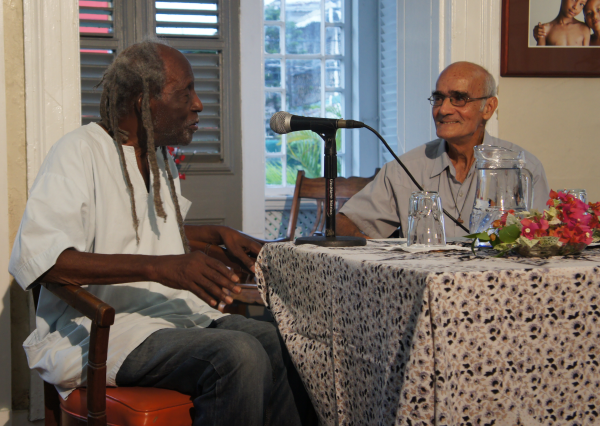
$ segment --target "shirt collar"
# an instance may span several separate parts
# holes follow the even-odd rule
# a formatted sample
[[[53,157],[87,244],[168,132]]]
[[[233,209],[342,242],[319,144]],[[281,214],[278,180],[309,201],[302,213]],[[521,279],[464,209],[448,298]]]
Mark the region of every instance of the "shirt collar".
[[[447,142],[444,140],[440,140],[431,172],[430,178],[438,176],[448,168],[452,167],[452,164],[447,152]],[[494,139],[485,129],[484,133],[483,144],[486,145],[494,145]]]

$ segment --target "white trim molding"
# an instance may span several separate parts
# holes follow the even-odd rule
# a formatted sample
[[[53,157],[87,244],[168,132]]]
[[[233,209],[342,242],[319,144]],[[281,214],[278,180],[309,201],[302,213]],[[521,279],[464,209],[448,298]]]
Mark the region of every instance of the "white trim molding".
[[[25,83],[27,156],[27,187],[30,189],[46,155],[54,143],[65,134],[81,125],[81,107],[79,33],[79,9],[77,0],[44,1],[34,0],[23,0],[24,35]],[[42,382],[37,373],[32,371],[30,378],[30,397],[29,420],[42,419],[44,414]],[[30,307],[31,330],[36,327],[32,317],[34,309]]]
[[[12,404],[11,387],[11,345],[6,343],[11,341],[10,303],[10,286],[11,278],[8,272],[8,265],[10,253],[9,236],[9,217],[7,159],[6,109],[5,86],[5,63],[4,44],[3,3],[0,3],[0,81],[4,82],[0,86],[0,341],[5,342],[0,347],[0,424],[10,424],[10,420]]]
[[[34,0],[23,0],[24,16],[24,39],[26,106],[27,160],[27,175],[29,190],[47,153],[53,144],[65,134],[81,125],[80,63],[79,56],[79,12],[77,0],[44,1]]]
[[[468,61],[476,63],[486,68],[494,77],[498,84],[500,75],[501,11],[501,0],[439,0],[440,20],[440,72],[451,63],[459,61]],[[498,118],[496,113],[488,122],[486,128],[491,135],[498,136]]]
[[[263,0],[245,0],[240,2],[240,30],[241,108],[242,143],[242,185],[243,231],[252,236],[264,239],[265,221],[265,169],[264,124],[263,53],[264,49],[263,32]]]

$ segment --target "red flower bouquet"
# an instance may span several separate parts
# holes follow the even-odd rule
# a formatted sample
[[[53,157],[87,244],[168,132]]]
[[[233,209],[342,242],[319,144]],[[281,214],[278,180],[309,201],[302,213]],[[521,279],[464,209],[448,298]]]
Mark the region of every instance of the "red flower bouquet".
[[[546,257],[556,255],[563,255],[580,253],[590,243],[600,241],[600,202],[587,204],[570,194],[551,191],[550,198],[547,203],[548,208],[542,213],[535,211],[515,213],[512,209],[502,215],[500,219],[493,222],[492,227],[484,232],[466,236],[474,239],[473,248],[477,240],[490,242],[493,248],[503,255],[511,250],[528,257]]]

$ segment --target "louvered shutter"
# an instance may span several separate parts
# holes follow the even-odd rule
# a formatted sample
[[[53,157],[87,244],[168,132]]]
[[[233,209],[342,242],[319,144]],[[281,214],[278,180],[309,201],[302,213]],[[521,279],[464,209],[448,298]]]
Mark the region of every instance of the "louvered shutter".
[[[112,36],[114,31],[113,18],[114,14],[113,3],[109,1],[91,0],[79,0],[79,12],[80,34],[83,35],[106,36]]]
[[[397,47],[397,11],[396,0],[380,0],[380,106],[380,133],[386,140],[394,151],[398,152],[398,86]],[[391,161],[392,157],[387,151],[383,151],[383,162]]]
[[[194,156],[201,155],[207,160],[211,157],[220,156],[222,152],[221,93],[221,70],[222,56],[220,52],[200,51],[188,51],[182,51],[190,62],[195,78],[195,89],[203,104],[203,110],[199,117],[199,129],[194,135],[191,145],[183,148],[184,153]]]
[[[223,122],[228,118],[222,113],[224,106],[224,62],[229,46],[225,43],[221,18],[223,11],[219,0],[165,0],[152,3],[138,0],[134,3],[145,13],[131,15],[131,0],[122,1],[79,0],[81,47],[82,124],[100,120],[99,106],[102,87],[94,88],[99,82],[105,70],[120,50],[137,41],[133,25],[123,25],[134,16],[142,16],[150,12],[148,24],[141,24],[142,32],[153,34],[166,38],[171,46],[181,51],[190,61],[195,77],[195,88],[205,108],[200,115],[199,129],[195,134],[191,145],[181,148],[192,169],[205,168],[201,163],[213,163],[209,168],[215,168],[217,163],[222,163],[223,167],[229,167],[224,144]]]
[[[156,35],[218,37],[219,35],[219,21],[218,0],[209,1],[205,0],[196,1],[192,0],[178,0],[174,1],[156,1]]]
[[[122,32],[114,27],[115,9],[111,1],[89,0],[79,0],[80,46],[81,93],[82,99],[82,124],[100,121],[100,114],[99,109],[102,87],[95,88],[106,69],[114,59],[118,44],[117,40]]]
[[[90,49],[81,49],[80,57],[81,65],[81,85],[82,107],[82,125],[92,122],[96,122],[100,121],[100,113],[99,109],[102,87],[95,88],[106,69],[114,59],[114,54],[112,50]]]
[[[220,0],[170,0],[168,1],[155,1],[155,10],[156,32],[158,36],[167,38],[171,46],[180,50],[190,61],[195,78],[195,89],[204,106],[203,112],[199,116],[199,129],[194,135],[192,143],[186,147],[180,147],[182,152],[186,155],[187,171],[192,173],[196,170],[207,168],[201,164],[227,162],[224,142],[225,138],[223,124],[227,119],[223,113],[225,102],[223,73],[227,68],[224,63],[228,48],[224,40],[223,28],[221,18],[223,12]]]

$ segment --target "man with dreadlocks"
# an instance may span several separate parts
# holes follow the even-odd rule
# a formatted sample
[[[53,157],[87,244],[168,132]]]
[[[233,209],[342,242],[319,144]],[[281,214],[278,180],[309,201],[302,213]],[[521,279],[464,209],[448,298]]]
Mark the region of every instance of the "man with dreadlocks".
[[[194,76],[188,60],[178,51],[159,42],[149,41],[131,46],[120,54],[102,77],[101,123],[88,124],[64,136],[51,149],[34,182],[11,257],[10,272],[25,290],[42,283],[86,285],[87,290],[115,308],[117,314],[110,335],[107,365],[107,384],[111,386],[146,386],[173,389],[192,396],[196,409],[194,424],[231,425],[243,419],[246,425],[299,425],[306,410],[297,408],[296,404],[306,404],[306,394],[273,324],[233,315],[227,316],[212,308],[220,301],[232,303],[228,291],[239,293],[238,276],[223,264],[199,251],[190,253],[187,239],[225,246],[231,254],[252,271],[261,245],[230,228],[213,226],[198,227],[184,226],[183,221],[191,203],[181,196],[175,165],[164,146],[190,144],[203,105],[194,90]],[[24,343],[29,365],[66,397],[73,388],[85,385],[90,321],[42,287],[37,312],[36,329]]]

